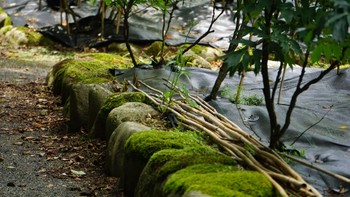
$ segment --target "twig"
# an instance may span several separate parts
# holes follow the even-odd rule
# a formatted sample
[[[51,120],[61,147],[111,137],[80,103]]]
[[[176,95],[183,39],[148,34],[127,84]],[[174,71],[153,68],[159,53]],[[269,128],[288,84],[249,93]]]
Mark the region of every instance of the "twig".
[[[350,179],[346,177],[342,176],[338,174],[333,173],[318,167],[314,165],[301,160],[290,155],[283,153],[279,153],[282,155],[290,159],[306,166],[314,169],[319,171],[323,173],[331,176],[347,183],[350,184]]]
[[[310,126],[306,129],[300,134],[298,134],[300,135],[296,137],[294,141],[290,144],[291,146],[295,144],[293,143],[296,143],[300,138],[302,136],[310,129],[322,121],[330,111],[332,109],[333,105],[331,105],[329,109],[322,117],[322,118]]]

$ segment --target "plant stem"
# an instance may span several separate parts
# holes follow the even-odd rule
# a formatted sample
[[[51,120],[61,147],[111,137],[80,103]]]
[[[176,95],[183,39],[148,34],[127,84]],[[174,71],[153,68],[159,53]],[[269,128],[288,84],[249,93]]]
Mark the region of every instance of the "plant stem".
[[[282,78],[280,86],[278,95],[278,99],[277,104],[278,104],[282,103],[280,102],[282,90],[283,89],[284,81],[287,67],[286,69],[286,65],[283,66],[283,71]]]
[[[240,96],[243,86],[244,77],[245,75],[245,71],[243,70],[241,74],[240,80],[237,90],[235,101],[236,104],[239,104]]]
[[[124,9],[124,37],[126,45],[126,46],[128,50],[134,66],[136,67],[137,65],[137,63],[134,56],[130,45],[129,38],[129,24],[128,20],[132,7],[134,3],[134,0],[129,0],[127,4],[123,9]]]

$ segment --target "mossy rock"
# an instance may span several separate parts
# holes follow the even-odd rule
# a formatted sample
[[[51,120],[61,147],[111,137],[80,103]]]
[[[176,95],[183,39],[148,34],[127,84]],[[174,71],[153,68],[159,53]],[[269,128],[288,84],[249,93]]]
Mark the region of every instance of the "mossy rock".
[[[51,74],[53,77],[52,83],[53,87],[53,91],[55,95],[61,95],[64,102],[67,97],[69,92],[70,85],[75,83],[92,84],[97,84],[107,82],[113,80],[114,77],[109,73],[109,68],[128,68],[132,67],[131,62],[129,65],[130,60],[127,59],[118,55],[105,53],[94,53],[90,54],[85,54],[78,56],[73,59],[68,59],[55,64],[51,72]]]
[[[92,127],[90,132],[89,133],[90,136],[96,138],[100,138],[104,139],[106,135],[106,122],[108,115],[113,109],[122,105],[126,103],[127,102],[142,102],[147,103],[147,99],[145,95],[139,92],[124,92],[122,93],[115,93],[108,96],[107,97],[98,113],[93,126]]]
[[[26,44],[32,46],[51,46],[55,43],[54,42],[40,33],[31,28],[26,27],[22,26],[23,27],[17,27],[16,29],[23,32],[26,36],[28,40]]]
[[[210,62],[214,61],[218,59],[224,55],[223,51],[220,50],[212,47],[203,45],[197,44],[188,51],[191,52],[192,52],[197,55],[201,57],[207,61]],[[189,44],[185,44],[180,46],[180,49],[184,49],[191,45]]]
[[[11,19],[5,11],[0,7],[0,28],[6,26],[12,25],[12,21]]]
[[[40,33],[31,28],[25,27],[24,26],[18,27],[14,27],[12,26],[10,21],[7,21],[10,19],[5,19],[4,24],[0,31],[0,35],[4,35],[6,39],[5,41],[9,44],[19,45],[21,44],[25,44],[29,46],[51,46],[55,43],[49,39],[45,37]],[[0,26],[1,28],[1,23]]]
[[[89,106],[88,109],[88,132],[90,132],[92,128],[98,113],[104,102],[107,97],[112,94],[112,91],[111,91],[107,88],[99,84],[100,85],[96,85],[93,89],[90,90],[88,98],[89,98],[88,101]]]
[[[4,35],[5,37],[4,42],[5,40],[5,43],[16,46],[20,45],[27,44],[28,40],[28,39],[25,33],[9,25],[7,26],[3,26],[5,27],[1,28],[0,34]]]
[[[0,36],[5,36],[7,32],[8,32],[13,29],[13,26],[11,25],[6,25],[8,26],[4,26],[0,28]]]
[[[118,43],[112,42],[114,43],[109,44],[107,48],[109,52],[115,52],[123,54],[128,53],[128,51],[127,47],[125,43]],[[130,46],[133,52],[135,53],[139,53],[141,51],[140,47],[136,46],[138,45],[130,44]]]
[[[146,165],[150,157],[155,153],[161,150],[168,149],[180,149],[192,147],[198,147],[203,146],[201,141],[195,133],[191,132],[165,131],[152,130],[133,134],[128,140],[125,145],[124,175],[122,177],[122,181],[124,184],[124,189],[127,196],[133,196],[140,175],[142,171]]]
[[[278,196],[271,182],[262,174],[260,172],[244,170],[245,171],[233,170],[226,166],[214,165],[206,164],[208,165],[196,165],[188,167],[178,171],[170,176],[170,178],[164,183],[163,191],[167,194],[185,195],[194,191],[214,197],[219,197],[236,196],[269,197]]]
[[[123,122],[129,121],[136,122],[142,122],[146,121],[147,118],[152,117],[158,117],[160,116],[160,112],[155,109],[151,106],[141,102],[128,102],[110,111],[106,121],[106,133],[105,131],[106,137],[104,138],[108,141],[110,136],[117,127]]]
[[[231,158],[223,154],[222,154],[207,146],[202,146],[198,147],[193,147],[182,149],[175,149],[163,150],[156,153],[151,157],[140,177],[135,193],[136,193],[136,196],[141,197],[164,196],[163,193],[162,185],[169,175],[188,166],[199,164],[214,164],[229,165],[222,169],[223,170],[228,169],[232,170],[236,170],[236,162]]]
[[[156,41],[154,42],[149,46],[146,48],[145,53],[150,56],[155,57],[157,57],[160,53],[162,45],[162,42],[160,41]],[[167,50],[167,46],[164,46],[164,51]]]
[[[154,130],[145,132],[139,133],[134,134],[127,142],[125,146],[126,152],[127,155],[131,155],[134,157],[138,157],[143,158],[148,160],[153,154],[161,150],[168,149],[181,149],[189,147],[203,146],[202,141],[197,134],[191,131],[185,132],[181,132],[177,130],[166,131]]]

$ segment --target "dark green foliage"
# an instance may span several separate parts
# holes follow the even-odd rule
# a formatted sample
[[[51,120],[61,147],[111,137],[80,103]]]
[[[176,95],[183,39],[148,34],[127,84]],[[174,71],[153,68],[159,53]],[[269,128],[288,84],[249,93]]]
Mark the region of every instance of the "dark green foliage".
[[[236,72],[242,73],[249,70],[249,65],[254,64],[255,73],[261,72],[264,86],[263,90],[266,107],[269,113],[271,130],[270,143],[270,147],[279,149],[284,145],[280,140],[290,125],[292,112],[296,104],[298,96],[320,80],[333,69],[343,63],[348,61],[350,57],[350,45],[348,28],[350,21],[350,3],[345,0],[323,1],[303,0],[299,1],[287,2],[280,0],[236,0],[237,12],[235,16],[237,24],[228,52],[224,57],[224,63],[220,70],[218,78],[211,94],[207,99],[215,99],[216,95],[221,83],[228,72],[232,75]],[[291,99],[284,124],[280,125],[277,119],[274,107],[275,93],[279,83],[283,67],[287,64],[291,67],[295,64],[300,64],[303,68],[299,76],[301,82],[305,72],[305,68],[309,66],[309,63],[316,63],[321,61],[329,66],[319,76],[303,85],[299,83],[294,94]],[[281,61],[280,68],[275,79],[270,79],[268,72],[268,60],[272,55],[276,61]],[[246,37],[250,38],[254,37],[256,41],[252,41]],[[275,81],[272,87],[270,81]]]

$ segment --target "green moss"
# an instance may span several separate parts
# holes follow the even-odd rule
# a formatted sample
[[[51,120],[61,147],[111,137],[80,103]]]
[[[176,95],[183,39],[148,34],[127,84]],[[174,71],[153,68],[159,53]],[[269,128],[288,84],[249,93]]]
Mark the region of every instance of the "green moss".
[[[55,64],[52,69],[51,73],[53,77],[53,83],[52,81],[53,91],[54,95],[57,95],[61,94],[62,90],[63,78],[64,80],[64,75],[69,64],[69,62],[74,61],[71,59],[68,59],[61,61]]]
[[[193,146],[189,148],[179,149],[171,149],[163,150],[153,154],[146,166],[140,177],[138,186],[136,191],[138,195],[136,196],[154,196],[162,192],[162,188],[159,188],[168,176],[173,173],[188,166],[199,164],[211,163],[212,164],[231,165],[221,169],[216,168],[217,171],[234,170],[236,169],[235,165],[236,163],[233,159],[214,150],[207,146]],[[153,186],[158,184],[158,188]]]
[[[139,92],[125,92],[121,93],[115,93],[108,96],[105,101],[100,110],[101,112],[102,113],[108,115],[108,114],[111,110],[124,104],[127,102],[144,102],[146,99],[145,95]]]
[[[12,25],[12,21],[10,17],[8,16],[7,16],[4,21],[4,22],[3,26],[7,26]]]
[[[196,54],[199,55],[201,55],[202,51],[205,51],[208,46],[201,45],[197,44],[198,45],[193,46],[190,50]],[[184,44],[180,46],[179,49],[185,50],[186,48],[190,46],[190,44]]]
[[[107,82],[113,80],[113,76],[107,71],[111,68],[130,68],[133,64],[128,64],[128,61],[124,58],[118,55],[105,53],[93,53],[91,54],[86,54],[78,56],[73,59],[66,60],[61,62],[54,66],[56,70],[54,76],[54,92],[60,94],[62,89],[66,89],[71,84],[76,83],[91,84],[102,83]]]
[[[160,53],[162,45],[162,42],[160,41],[156,41],[154,42],[148,47],[147,47],[145,51],[147,55],[155,57],[157,57]],[[165,45],[164,52],[167,48]]]
[[[128,50],[125,43],[112,43],[110,44],[109,44],[107,48],[109,50],[107,51],[113,52],[117,52],[119,54],[124,54],[122,55],[129,54]],[[141,49],[138,45],[130,44],[131,50],[132,48],[133,53],[137,54],[138,53],[142,50]]]
[[[11,25],[6,25],[8,26],[1,27],[0,30],[0,35],[4,35],[8,32],[13,29],[13,26]]]
[[[209,194],[215,194],[209,196],[216,197],[252,197],[254,196],[250,195],[234,190],[231,190],[227,188],[221,186],[208,184],[201,184],[199,185],[192,185],[189,187],[187,192],[184,193],[189,194],[188,196],[192,196],[193,195],[189,195],[195,193],[200,196],[206,196]],[[201,192],[204,191],[206,192]]]
[[[190,49],[196,54],[199,55],[201,55],[202,51],[206,50],[207,46],[197,45],[196,45]]]
[[[128,58],[123,57],[119,55],[107,53],[87,53],[89,54],[84,54],[77,56],[76,60],[87,61],[93,61],[97,63],[105,64],[108,68],[118,68],[122,69],[131,68],[133,67],[133,65],[130,59]]]
[[[55,43],[53,41],[45,37],[40,33],[36,31],[33,29],[27,27],[21,26],[23,27],[16,27],[16,29],[23,32],[26,36],[28,40],[27,44],[33,46],[51,46]]]
[[[226,167],[202,165],[194,165],[196,166],[191,166],[184,169],[180,170],[172,175],[170,177],[166,182],[163,188],[165,193],[175,193],[179,194],[188,193],[192,191],[199,191],[202,193],[212,196],[255,196],[260,197],[276,196],[275,191],[272,185],[266,177],[260,173],[252,171],[239,171],[231,170]]]
[[[151,130],[151,131],[136,133],[131,136],[127,141],[125,146],[126,154],[132,155],[136,157],[146,158],[150,158],[153,154],[161,150],[166,149],[180,149],[188,147],[192,147],[201,146],[201,142],[196,138],[188,132],[172,131],[165,131]]]
[[[97,115],[95,122],[95,124],[90,134],[91,137],[98,137],[104,139],[105,137],[105,132],[106,130],[105,125],[108,115],[109,114],[111,110],[122,105],[127,102],[143,102],[147,103],[147,99],[146,99],[145,95],[139,92],[124,92],[122,93],[115,93],[108,96],[105,100],[102,106]]]
[[[11,19],[4,10],[0,7],[0,28],[6,26],[12,25],[12,21]]]

